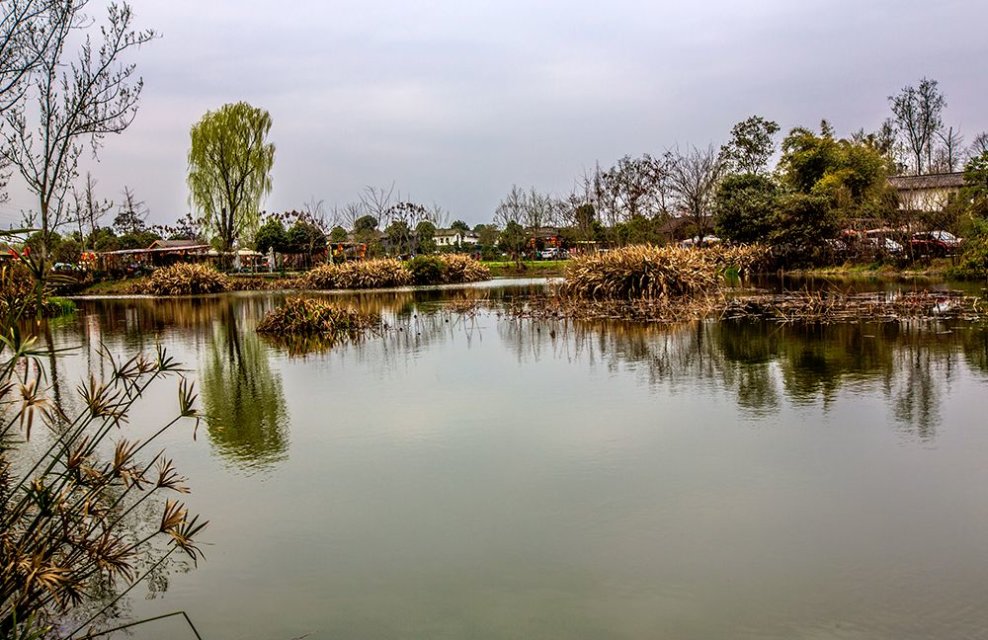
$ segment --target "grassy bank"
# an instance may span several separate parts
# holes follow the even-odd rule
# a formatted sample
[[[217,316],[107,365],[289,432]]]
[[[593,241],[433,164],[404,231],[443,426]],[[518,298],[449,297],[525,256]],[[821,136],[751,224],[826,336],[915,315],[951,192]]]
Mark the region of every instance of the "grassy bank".
[[[562,277],[571,260],[551,260],[535,261],[527,260],[519,263],[514,261],[485,261],[481,263],[489,269],[493,277]]]

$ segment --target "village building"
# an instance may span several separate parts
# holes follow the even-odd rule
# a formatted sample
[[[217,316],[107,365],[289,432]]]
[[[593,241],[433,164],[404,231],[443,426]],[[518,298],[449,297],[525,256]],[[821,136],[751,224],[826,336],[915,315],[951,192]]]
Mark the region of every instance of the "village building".
[[[896,190],[901,210],[918,211],[938,211],[943,209],[952,199],[956,197],[965,184],[963,172],[902,176],[894,176],[889,178],[890,185]]]

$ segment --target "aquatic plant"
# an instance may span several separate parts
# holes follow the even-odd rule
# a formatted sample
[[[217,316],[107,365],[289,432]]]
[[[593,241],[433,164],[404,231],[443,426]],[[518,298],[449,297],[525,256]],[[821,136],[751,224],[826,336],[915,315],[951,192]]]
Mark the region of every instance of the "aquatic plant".
[[[231,290],[230,280],[211,266],[196,264],[179,263],[175,265],[155,270],[141,285],[142,292],[153,295],[166,296],[222,293]]]
[[[332,341],[355,339],[380,325],[380,315],[361,312],[345,307],[341,307],[322,300],[310,298],[294,297],[286,300],[284,304],[269,312],[257,326],[258,333],[282,336],[315,336]]]
[[[661,247],[641,245],[575,258],[567,268],[562,293],[567,296],[595,299],[615,299],[664,298],[702,295],[715,291],[719,284],[719,266],[712,254],[706,251],[670,246]]]
[[[347,262],[340,264],[327,264],[321,265],[308,272],[301,280],[304,288],[317,290],[379,288],[405,286],[412,283],[412,277],[401,261],[394,259],[375,259],[373,260]]]
[[[59,303],[53,303],[49,296],[48,286],[38,286],[34,275],[29,266],[19,261],[5,263],[0,268],[0,317],[12,321],[21,318],[26,318],[38,316],[47,317],[58,315],[64,310]]]

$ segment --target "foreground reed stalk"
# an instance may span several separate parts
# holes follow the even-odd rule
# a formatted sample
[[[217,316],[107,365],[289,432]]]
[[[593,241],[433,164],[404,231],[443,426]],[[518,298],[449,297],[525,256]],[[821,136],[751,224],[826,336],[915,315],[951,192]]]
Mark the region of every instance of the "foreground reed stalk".
[[[75,389],[83,409],[71,414],[54,398],[42,359],[59,356],[48,347],[39,347],[37,337],[23,334],[21,319],[27,303],[0,308],[0,461],[0,638],[66,638],[87,636],[110,619],[120,599],[154,572],[162,570],[178,551],[195,563],[202,555],[195,539],[207,524],[189,512],[175,496],[190,492],[185,481],[162,451],[147,454],[165,432],[183,422],[197,423],[196,393],[176,362],[163,349],[122,359],[103,347],[99,355],[109,366],[110,373],[105,379],[88,378]],[[178,407],[174,418],[142,438],[126,436],[131,409],[153,383],[178,375]],[[44,284],[34,281],[35,299],[44,299]],[[148,509],[157,510],[159,517],[148,520]]]

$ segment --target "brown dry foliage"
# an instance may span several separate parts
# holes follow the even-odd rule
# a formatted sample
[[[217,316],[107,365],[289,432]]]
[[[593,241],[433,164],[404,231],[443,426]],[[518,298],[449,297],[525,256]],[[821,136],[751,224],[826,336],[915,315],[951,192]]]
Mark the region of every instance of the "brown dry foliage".
[[[189,295],[222,293],[231,290],[230,279],[209,265],[180,263],[172,266],[158,269],[153,272],[141,286],[143,293],[162,296]]]
[[[373,260],[319,265],[300,279],[304,288],[316,290],[385,288],[411,285],[411,276],[401,261],[393,259],[377,259]]]

